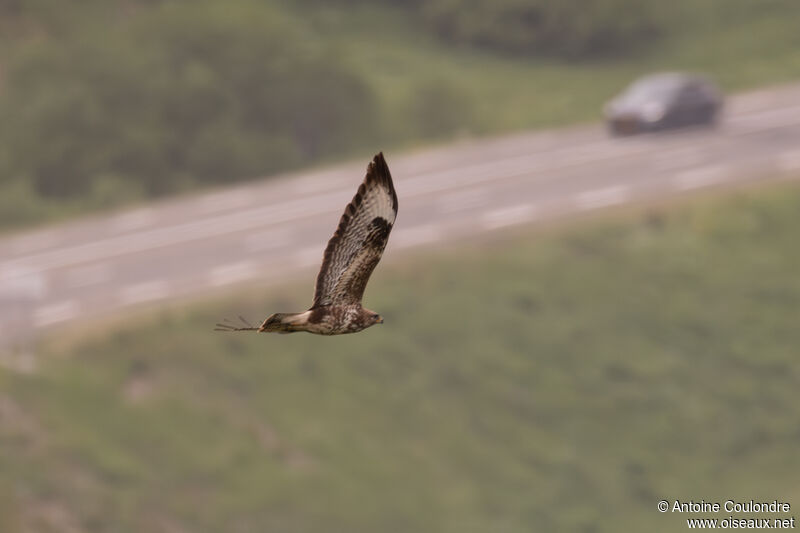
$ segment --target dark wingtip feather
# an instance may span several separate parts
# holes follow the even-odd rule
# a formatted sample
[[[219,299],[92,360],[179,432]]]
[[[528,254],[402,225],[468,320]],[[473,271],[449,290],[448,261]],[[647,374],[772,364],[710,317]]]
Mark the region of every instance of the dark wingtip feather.
[[[374,156],[373,159],[368,167],[368,173],[379,179],[387,176],[391,179],[388,167],[382,152],[380,152]]]
[[[398,207],[398,201],[390,171],[386,162],[382,151],[375,155],[372,161],[368,166],[367,181],[374,180],[377,182],[387,186],[392,195],[393,209],[396,214]]]

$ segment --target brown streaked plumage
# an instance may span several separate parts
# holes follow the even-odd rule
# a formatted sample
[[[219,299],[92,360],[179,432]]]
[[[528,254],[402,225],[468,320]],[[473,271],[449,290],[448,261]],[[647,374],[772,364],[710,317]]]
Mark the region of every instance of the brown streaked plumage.
[[[361,302],[366,285],[372,272],[380,260],[386,245],[397,214],[398,202],[391,175],[382,153],[378,153],[368,166],[366,176],[353,199],[347,206],[336,230],[326,247],[317,280],[312,306],[306,311],[299,313],[276,313],[267,318],[260,327],[256,327],[240,317],[244,327],[238,327],[230,323],[217,324],[217,331],[249,331],[291,333],[301,331],[324,335],[333,335],[357,332],[384,320],[378,314],[362,307]]]

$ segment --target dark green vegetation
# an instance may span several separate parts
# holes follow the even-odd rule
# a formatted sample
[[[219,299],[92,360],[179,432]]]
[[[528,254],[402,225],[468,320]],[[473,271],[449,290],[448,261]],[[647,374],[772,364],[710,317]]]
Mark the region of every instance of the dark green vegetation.
[[[800,61],[800,5],[794,0],[677,0],[666,5],[659,0],[561,0],[557,2],[507,0],[337,1],[242,0],[181,2],[176,0],[11,0],[0,5],[0,227],[10,227],[205,186],[253,178],[307,165],[450,137],[553,125],[597,118],[603,101],[636,76],[655,69],[678,68],[708,71],[730,90],[790,79]]]
[[[772,190],[739,192],[728,198],[580,222],[572,227],[516,235],[505,242],[410,258],[406,264],[381,265],[367,293],[367,304],[384,315],[387,322],[357,335],[338,337],[239,335],[211,332],[213,322],[241,311],[251,318],[307,304],[308,283],[185,311],[167,311],[88,338],[67,340],[60,336],[42,348],[41,370],[29,376],[0,371],[0,531],[69,531],[65,524],[93,532],[186,531],[383,532],[678,531],[687,515],[659,514],[655,504],[662,498],[701,499],[752,498],[796,502],[800,421],[797,311],[800,306],[800,189],[795,185]]]
[[[472,44],[506,52],[573,58],[585,58],[629,52],[638,47],[647,46],[656,41],[663,26],[667,25],[666,17],[667,9],[662,3],[634,0],[563,0],[556,2],[545,0],[438,0],[424,5],[424,20],[442,36],[451,41]]]

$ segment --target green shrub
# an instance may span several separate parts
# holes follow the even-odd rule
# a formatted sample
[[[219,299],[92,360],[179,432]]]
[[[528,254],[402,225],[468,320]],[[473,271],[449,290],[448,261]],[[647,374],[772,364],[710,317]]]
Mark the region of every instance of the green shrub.
[[[609,54],[642,44],[652,39],[660,27],[655,2],[636,0],[561,0],[557,1],[539,0],[436,0],[425,5],[424,18],[441,37],[452,41],[469,43],[509,52],[558,55],[572,58]]]

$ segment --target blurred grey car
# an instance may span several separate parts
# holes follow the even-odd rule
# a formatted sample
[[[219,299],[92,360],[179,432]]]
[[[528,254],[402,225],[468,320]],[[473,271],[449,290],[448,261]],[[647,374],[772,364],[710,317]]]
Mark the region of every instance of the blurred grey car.
[[[619,95],[606,104],[604,110],[609,131],[615,135],[628,135],[643,132],[697,125],[710,125],[715,123],[723,104],[722,93],[711,80],[702,75],[686,73],[660,73],[646,76],[635,81]]]

